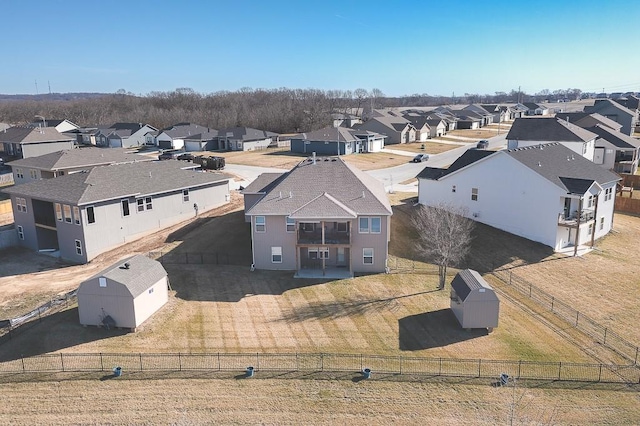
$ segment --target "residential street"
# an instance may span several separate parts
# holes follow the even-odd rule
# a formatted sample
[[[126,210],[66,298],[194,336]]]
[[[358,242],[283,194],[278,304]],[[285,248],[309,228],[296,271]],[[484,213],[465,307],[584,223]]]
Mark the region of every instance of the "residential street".
[[[367,171],[370,175],[384,183],[386,191],[417,192],[417,181],[410,184],[401,184],[412,179],[426,166],[433,167],[445,167],[452,163],[468,149],[476,146],[472,144],[467,144],[439,154],[431,155],[428,161],[423,163],[411,163],[411,158],[416,154],[412,153],[408,153],[407,158],[407,163],[402,165],[383,169],[373,170]],[[224,171],[239,177],[241,179],[231,184],[231,189],[237,189],[241,186],[245,187],[262,173],[279,173],[286,172],[286,169],[250,166],[233,164],[227,164]],[[506,132],[489,139],[489,149],[500,149],[506,147]],[[396,150],[393,152],[400,152]]]

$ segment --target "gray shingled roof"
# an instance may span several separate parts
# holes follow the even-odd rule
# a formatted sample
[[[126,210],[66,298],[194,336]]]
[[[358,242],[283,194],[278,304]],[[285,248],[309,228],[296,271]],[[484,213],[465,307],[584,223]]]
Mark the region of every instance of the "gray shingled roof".
[[[182,169],[186,163],[176,160],[167,160],[113,165],[96,167],[87,172],[74,173],[54,179],[38,180],[7,188],[2,192],[38,199],[77,205],[85,205],[106,200],[116,199],[131,196],[147,196],[206,185],[216,182],[227,181],[231,177],[222,173],[200,172]]]
[[[566,189],[568,193],[585,193],[576,191],[576,179],[588,180],[596,182],[600,185],[620,180],[619,176],[592,162],[559,143],[551,143],[497,152],[496,154],[505,153],[561,188]],[[574,179],[567,185],[566,178]]]
[[[609,107],[613,107],[621,112],[634,117],[635,113],[631,110],[620,104],[612,100],[608,99],[601,100],[596,100],[593,106],[586,106],[584,109],[585,112],[598,112]]]
[[[85,148],[78,148],[70,150],[64,150],[39,156],[13,161],[7,164],[13,167],[24,167],[43,170],[53,171],[77,168],[82,167],[96,167],[94,166],[122,163],[129,163],[139,161],[152,161],[150,157],[127,153],[124,149],[105,149],[94,147],[89,147]]]
[[[620,130],[623,126],[621,124],[598,113],[576,112],[571,113],[557,113],[555,117],[557,118],[577,125],[588,130],[591,127],[597,124],[603,124],[615,130]]]
[[[620,132],[612,129],[607,126],[603,125],[597,125],[587,129],[597,134],[600,138],[605,140],[610,143],[619,148],[634,149],[640,148],[640,140]]]
[[[277,136],[279,134],[268,131],[245,127],[235,127],[231,128],[220,129],[218,132],[218,137],[225,137],[244,141],[248,141],[264,139],[271,137]]]
[[[491,291],[495,296],[492,288],[480,275],[477,271],[469,269],[459,271],[450,284],[454,290],[462,302],[463,302],[472,291],[481,289],[483,288]]]
[[[586,142],[595,139],[597,135],[576,125],[574,125],[563,120],[552,118],[517,118],[513,123],[506,137],[509,140],[538,141],[549,142]]]
[[[184,137],[185,140],[194,141],[208,141],[213,139],[217,137],[218,135],[218,131],[214,129],[208,129],[210,130],[199,134],[196,134]]]
[[[440,178],[456,171],[490,155],[495,154],[495,151],[479,150],[475,150],[471,149],[466,151],[447,168],[446,169],[429,167],[425,167],[417,176],[417,178],[421,178],[433,180],[436,180]]]
[[[15,127],[11,127],[0,132],[0,142],[7,142],[27,144],[32,143],[67,141],[72,141],[73,139],[62,134],[52,127],[37,128]]]
[[[160,133],[164,133],[173,139],[180,138],[185,138],[189,136],[205,133],[210,131],[208,127],[190,123],[180,123],[175,125],[168,128],[163,129]]]
[[[338,214],[342,217],[353,217],[350,215],[392,215],[392,210],[382,184],[369,175],[346,163],[340,157],[318,157],[315,163],[310,159],[305,160],[278,179],[267,185],[265,196],[246,213],[252,215],[289,215],[296,212],[299,217],[327,217],[332,214]],[[256,191],[250,186],[247,190]]]
[[[142,255],[134,255],[134,256],[124,259],[112,265],[89,279],[92,280],[100,277],[104,277],[124,285],[129,291],[133,298],[138,296],[146,291],[161,279],[167,276],[167,272],[159,262]],[[124,267],[125,262],[129,264],[128,269]]]
[[[273,184],[277,179],[284,175],[284,173],[262,173],[241,192],[244,194],[252,194],[263,193],[267,192],[269,186]]]

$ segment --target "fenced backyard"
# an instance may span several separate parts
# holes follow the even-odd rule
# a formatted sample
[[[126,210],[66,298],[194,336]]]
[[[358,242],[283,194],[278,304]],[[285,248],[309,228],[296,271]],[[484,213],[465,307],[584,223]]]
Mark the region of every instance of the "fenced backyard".
[[[0,363],[0,373],[79,372],[111,372],[118,366],[123,372],[166,371],[237,371],[242,374],[250,366],[254,371],[311,372],[349,372],[358,373],[368,368],[373,374],[412,376],[431,376],[498,379],[502,373],[516,379],[619,383],[640,383],[640,370],[634,366],[598,364],[469,359],[436,358],[324,353],[171,353],[158,354],[148,353],[126,354],[108,353],[78,354],[60,353],[41,355]]]

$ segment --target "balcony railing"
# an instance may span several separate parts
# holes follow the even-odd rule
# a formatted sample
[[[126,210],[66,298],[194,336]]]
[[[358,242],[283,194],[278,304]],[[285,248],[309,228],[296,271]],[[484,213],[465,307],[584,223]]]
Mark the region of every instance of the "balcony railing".
[[[558,224],[566,226],[573,226],[577,225],[578,221],[578,215],[576,210],[570,215],[566,215],[560,212],[558,219]],[[585,223],[589,221],[594,220],[595,216],[595,210],[586,210],[582,210],[579,220],[581,224]]]
[[[298,232],[298,244],[311,244],[334,245],[338,244],[341,245],[346,245],[350,244],[350,232],[325,231],[324,238],[324,242],[322,239],[322,230],[306,231],[300,229]]]

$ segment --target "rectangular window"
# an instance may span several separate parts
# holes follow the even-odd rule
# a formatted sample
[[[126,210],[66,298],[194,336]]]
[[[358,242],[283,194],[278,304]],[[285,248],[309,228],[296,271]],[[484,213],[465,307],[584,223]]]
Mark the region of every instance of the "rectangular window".
[[[71,210],[71,206],[67,205],[63,205],[63,210],[64,218],[65,222],[70,223],[72,222]]]
[[[137,211],[139,212],[143,212],[144,210],[144,200],[142,199],[138,199],[136,200],[137,204]]]
[[[189,200],[189,189],[184,189],[182,192],[183,198],[183,202],[188,202]]]
[[[19,225],[17,227],[18,236],[20,240],[24,240],[24,235],[23,226]]]
[[[456,191],[456,185],[453,185],[452,188],[452,192],[455,193]]]
[[[150,197],[145,197],[145,206],[147,210],[151,210],[153,208],[152,203],[152,198]]]
[[[473,201],[477,201],[478,199],[478,188],[472,188],[471,199]]]
[[[126,199],[122,200],[121,201],[122,215],[125,216],[129,216],[130,214],[130,212],[129,201]]]
[[[73,216],[74,222],[76,225],[80,225],[81,221],[80,215],[80,211],[78,207],[77,206],[73,206]]]
[[[81,256],[82,254],[82,244],[80,240],[75,240],[75,244],[76,254]]]
[[[265,216],[256,216],[255,219],[255,232],[263,233],[266,232],[266,227]]]
[[[600,221],[599,229],[602,230],[604,229],[604,223],[605,219],[606,218],[602,217],[601,216]]]
[[[321,259],[329,259],[329,249],[326,247],[320,247],[318,250],[320,260]]]
[[[359,218],[359,233],[369,233],[369,218],[364,217],[360,217],[362,218]]]
[[[593,234],[594,224],[592,223],[590,223],[588,229],[588,235],[592,235]]]
[[[87,218],[87,222],[88,224],[92,224],[95,223],[95,216],[94,207],[92,206],[90,206],[86,208]]]
[[[154,288],[153,287],[148,290],[148,294],[152,294],[154,292]]]
[[[370,218],[370,220],[371,225],[370,228],[371,229],[371,233],[380,233],[381,231],[381,218],[377,217]]]
[[[348,226],[347,222],[338,222],[337,225],[337,232],[339,232],[346,233],[348,230]]]
[[[272,264],[273,263],[282,263],[282,247],[271,247]]]
[[[363,263],[366,264],[373,264],[373,248],[363,248]]]
[[[605,191],[605,197],[604,201],[608,201],[612,199],[612,194],[613,188],[607,188]]]
[[[21,179],[25,177],[24,176],[22,170],[23,169],[17,168],[16,171],[16,177]]]
[[[26,213],[27,212],[27,208],[26,199],[24,198],[17,197],[16,200],[17,211]]]
[[[37,171],[35,170],[30,170],[30,175],[32,179],[37,179]]]
[[[593,207],[594,203],[594,196],[592,195],[591,194],[588,198],[588,208],[589,208]]]
[[[54,204],[55,208],[56,219],[59,221],[63,221],[62,208],[61,204],[57,203]]]
[[[104,277],[99,277],[99,287],[107,287],[107,279]]]
[[[291,217],[286,217],[286,232],[295,232],[295,219],[289,218]]]

